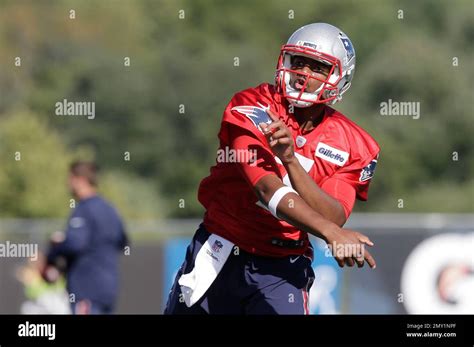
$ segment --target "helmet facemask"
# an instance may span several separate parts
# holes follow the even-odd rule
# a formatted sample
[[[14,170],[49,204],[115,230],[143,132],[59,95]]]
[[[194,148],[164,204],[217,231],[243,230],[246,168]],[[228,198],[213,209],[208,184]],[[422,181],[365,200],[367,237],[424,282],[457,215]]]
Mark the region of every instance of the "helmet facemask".
[[[276,84],[279,92],[292,104],[297,107],[309,107],[315,104],[331,104],[336,102],[340,99],[338,83],[341,79],[341,64],[339,60],[332,56],[318,51],[309,47],[287,44],[282,47],[276,70]],[[292,69],[291,58],[295,56],[303,56],[320,62],[330,67],[327,77],[324,79],[314,74]],[[292,74],[302,76],[305,81],[301,89],[294,88],[290,82]],[[308,82],[312,79],[322,82],[316,91],[310,92],[307,91]]]

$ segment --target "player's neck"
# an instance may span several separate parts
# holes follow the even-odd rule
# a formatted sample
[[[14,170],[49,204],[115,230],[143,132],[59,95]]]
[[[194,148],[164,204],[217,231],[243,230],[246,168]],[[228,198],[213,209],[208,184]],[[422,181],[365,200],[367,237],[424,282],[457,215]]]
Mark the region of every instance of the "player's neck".
[[[300,108],[294,107],[294,115],[299,125],[302,132],[309,132],[313,130],[323,119],[325,106],[322,104],[318,104],[311,107],[304,108]]]
[[[79,200],[84,200],[92,197],[98,194],[95,188],[89,187],[85,187],[76,192],[76,195]]]

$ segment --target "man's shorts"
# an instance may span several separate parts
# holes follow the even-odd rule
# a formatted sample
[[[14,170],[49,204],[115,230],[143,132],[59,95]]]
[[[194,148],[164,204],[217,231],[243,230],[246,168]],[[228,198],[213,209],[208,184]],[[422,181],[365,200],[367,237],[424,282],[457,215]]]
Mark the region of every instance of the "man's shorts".
[[[178,272],[170,292],[164,314],[309,314],[309,291],[314,279],[314,273],[311,265],[312,261],[312,248],[304,255],[287,256],[281,258],[257,256],[234,247],[221,270],[209,288],[195,304],[188,308],[186,304],[178,281],[183,274],[188,274],[193,270],[196,257],[199,251],[211,234],[201,224],[187,249],[185,260]]]

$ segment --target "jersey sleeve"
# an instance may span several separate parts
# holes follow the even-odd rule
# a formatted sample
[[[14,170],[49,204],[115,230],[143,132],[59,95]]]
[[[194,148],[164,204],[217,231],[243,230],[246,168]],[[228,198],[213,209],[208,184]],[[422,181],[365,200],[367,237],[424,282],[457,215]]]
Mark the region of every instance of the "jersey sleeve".
[[[272,152],[267,146],[251,132],[247,130],[230,124],[228,131],[230,143],[230,148],[238,153],[244,153],[243,157],[249,160],[237,162],[237,166],[244,176],[247,181],[253,188],[261,178],[267,175],[274,174],[281,178],[281,174]]]
[[[277,113],[276,109],[275,109],[267,88],[256,88],[248,89],[235,94],[225,109],[222,120],[222,124],[231,124],[239,128],[244,129],[252,134],[263,143],[267,142],[259,126],[260,123],[271,123],[271,119],[265,111],[269,109]],[[218,136],[225,142],[230,143],[230,139],[225,137],[229,134],[224,132]]]
[[[365,201],[368,197],[368,191],[371,180],[374,174],[378,158],[378,152],[375,156],[371,156],[368,160],[362,161],[357,161],[339,170],[334,174],[322,182],[321,187],[324,191],[339,201],[345,210],[346,217],[348,217],[352,211],[356,198]]]
[[[254,187],[259,180],[263,177],[270,174],[275,174],[281,178],[281,174],[272,152],[268,144],[266,139],[259,126],[260,123],[270,123],[271,119],[265,111],[269,109],[274,111],[270,93],[266,85],[262,85],[256,88],[251,88],[240,92],[234,95],[224,111],[219,138],[222,145],[226,146],[238,153],[246,153],[248,158],[253,158],[250,160],[237,162],[237,167],[242,173],[249,184]]]
[[[89,216],[85,208],[77,207],[70,219],[69,219],[64,241],[58,244],[52,246],[47,256],[49,263],[53,263],[58,256],[67,256],[67,257],[76,255],[80,253],[88,246],[91,232],[90,225]]]

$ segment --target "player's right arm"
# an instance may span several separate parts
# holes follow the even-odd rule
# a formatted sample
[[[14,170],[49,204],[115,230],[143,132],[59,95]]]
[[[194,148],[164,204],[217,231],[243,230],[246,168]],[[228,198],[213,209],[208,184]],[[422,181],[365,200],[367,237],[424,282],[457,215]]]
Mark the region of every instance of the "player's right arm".
[[[343,229],[325,218],[320,214],[312,209],[296,192],[283,184],[272,152],[258,139],[251,133],[237,127],[230,127],[231,148],[238,150],[251,151],[257,155],[252,162],[237,163],[239,168],[248,182],[253,188],[258,198],[274,215],[301,230],[323,239],[331,249],[343,249],[345,252],[334,252],[334,257],[342,268],[345,264],[353,266],[355,261],[361,268],[365,260],[374,269],[375,261],[368,251],[362,246],[374,244],[365,235],[349,229]],[[352,247],[356,244],[360,247]]]
[[[314,235],[322,239],[334,250],[343,249],[343,252],[334,252],[334,257],[341,267],[345,265],[353,266],[355,261],[361,268],[364,264],[364,259],[373,268],[375,268],[376,262],[368,251],[362,248],[352,247],[354,245],[367,245],[372,246],[373,244],[368,237],[358,232],[348,229],[342,229],[334,223],[326,219],[320,214],[315,211],[295,192],[289,191],[281,197],[275,207],[277,217],[284,220],[299,229]],[[255,191],[261,202],[268,206],[279,190],[286,187],[278,176],[274,175],[266,175],[260,179],[254,187]],[[351,247],[340,247],[346,245]]]

